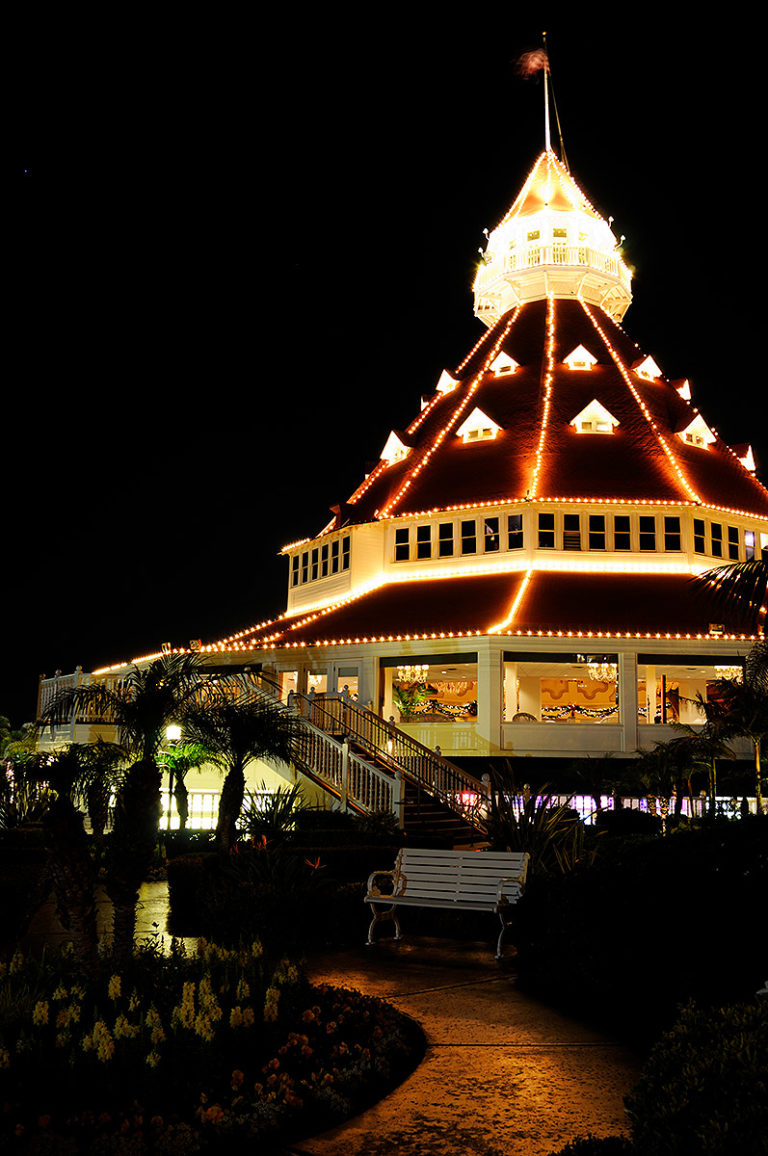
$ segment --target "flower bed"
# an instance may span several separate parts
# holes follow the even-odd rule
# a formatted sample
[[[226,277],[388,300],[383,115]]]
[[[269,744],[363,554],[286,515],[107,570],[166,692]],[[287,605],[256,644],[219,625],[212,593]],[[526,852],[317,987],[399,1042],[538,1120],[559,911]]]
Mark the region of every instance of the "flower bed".
[[[266,1151],[271,1143],[317,1131],[349,1116],[385,1093],[415,1066],[424,1050],[421,1034],[414,1023],[385,1003],[350,990],[310,986],[293,963],[269,964],[258,943],[231,951],[203,941],[196,956],[188,958],[176,947],[166,959],[147,947],[137,952],[129,969],[84,983],[77,975],[71,955],[50,956],[41,961],[25,960],[18,954],[0,968],[0,1150],[14,1152],[170,1152],[252,1151],[255,1138]]]

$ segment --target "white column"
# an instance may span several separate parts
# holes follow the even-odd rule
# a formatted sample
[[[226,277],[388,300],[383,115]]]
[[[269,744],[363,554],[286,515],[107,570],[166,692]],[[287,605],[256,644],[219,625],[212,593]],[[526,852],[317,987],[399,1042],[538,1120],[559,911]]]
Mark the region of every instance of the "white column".
[[[376,656],[360,658],[358,665],[358,705],[367,708],[372,701],[374,712],[378,707],[378,694],[377,675],[378,661]]]
[[[477,749],[478,753],[497,753],[501,747],[502,698],[502,657],[498,647],[489,641],[478,653],[477,677],[478,681],[478,710],[476,726]]]
[[[619,718],[622,729],[622,751],[636,751],[639,745],[638,728],[638,688],[637,655],[633,653],[618,653],[617,689],[619,704]]]
[[[517,663],[511,662],[504,662],[503,667],[503,721],[511,721],[518,710],[517,685],[517,674],[518,670]]]

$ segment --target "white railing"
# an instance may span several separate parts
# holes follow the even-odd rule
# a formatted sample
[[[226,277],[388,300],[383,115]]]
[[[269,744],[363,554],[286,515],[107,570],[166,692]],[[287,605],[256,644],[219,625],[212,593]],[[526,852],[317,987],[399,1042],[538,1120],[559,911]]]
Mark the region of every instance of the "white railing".
[[[384,812],[395,815],[399,828],[403,828],[403,780],[372,765],[350,750],[348,741],[339,742],[305,719],[300,718],[298,734],[294,749],[294,761],[298,767],[310,773],[312,777],[338,797],[343,807],[353,806],[368,813]]]
[[[617,278],[628,290],[631,280],[630,273],[619,256],[583,246],[543,245],[539,246],[534,245],[508,254],[504,257],[503,267],[505,272],[514,272],[521,269],[546,265],[561,265],[585,267],[599,270]],[[485,269],[489,270],[488,277],[492,280],[494,264],[481,267],[479,280],[487,280],[483,275]]]

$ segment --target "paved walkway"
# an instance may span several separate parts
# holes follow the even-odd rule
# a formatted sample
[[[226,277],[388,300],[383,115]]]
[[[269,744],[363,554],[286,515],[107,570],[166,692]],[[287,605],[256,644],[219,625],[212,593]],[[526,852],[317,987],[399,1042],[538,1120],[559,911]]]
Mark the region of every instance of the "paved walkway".
[[[628,1132],[622,1099],[639,1077],[640,1061],[630,1051],[517,991],[512,970],[495,962],[491,949],[479,944],[449,944],[444,940],[414,939],[329,954],[309,961],[311,979],[346,985],[388,1000],[420,1023],[428,1040],[425,1058],[413,1074],[384,1100],[343,1125],[286,1149],[285,1156],[549,1156],[575,1137],[589,1132],[602,1136]]]
[[[356,989],[388,1000],[419,1023],[427,1038],[426,1056],[414,1073],[385,1099],[341,1126],[285,1149],[284,1156],[547,1156],[578,1136],[591,1132],[601,1137],[627,1131],[622,1099],[639,1077],[640,1061],[631,1051],[517,991],[510,961],[499,967],[487,945],[417,938],[319,955],[308,962],[309,978]],[[163,935],[167,944],[167,885],[163,881],[142,886],[136,936]],[[63,936],[51,904],[39,910],[25,942],[29,948]],[[103,896],[99,904],[99,923],[108,921],[110,907]],[[366,913],[361,910],[361,940],[367,928]],[[192,951],[197,940],[184,941]]]

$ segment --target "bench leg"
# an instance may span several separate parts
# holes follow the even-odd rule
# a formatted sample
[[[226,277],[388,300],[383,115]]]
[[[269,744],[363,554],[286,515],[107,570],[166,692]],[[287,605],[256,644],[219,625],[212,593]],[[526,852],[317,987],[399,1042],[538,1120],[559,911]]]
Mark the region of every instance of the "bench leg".
[[[367,943],[369,946],[374,944],[373,935],[373,929],[378,922],[384,921],[390,919],[394,921],[395,925],[395,940],[400,940],[402,937],[399,923],[394,906],[382,912],[380,907],[373,903],[368,903],[373,916],[369,928]]]
[[[495,958],[498,960],[502,960],[502,948],[504,936],[507,928],[512,924],[505,922],[503,915],[499,912],[499,916],[501,924],[501,931],[498,938]]]

